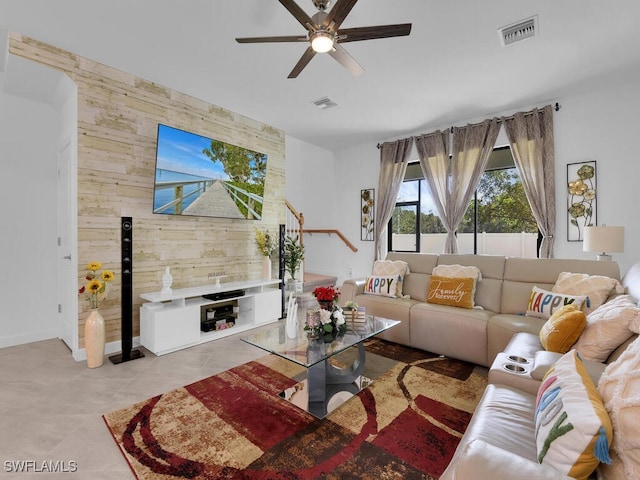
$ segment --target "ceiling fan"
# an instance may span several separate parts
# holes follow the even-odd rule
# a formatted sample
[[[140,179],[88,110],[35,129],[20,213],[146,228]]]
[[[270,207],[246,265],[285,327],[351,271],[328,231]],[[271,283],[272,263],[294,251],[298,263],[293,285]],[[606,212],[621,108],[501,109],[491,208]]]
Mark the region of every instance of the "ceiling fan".
[[[317,53],[327,53],[353,74],[357,76],[365,71],[350,54],[342,47],[340,43],[410,35],[412,23],[340,29],[342,23],[353,8],[358,0],[337,0],[334,7],[327,13],[326,11],[332,0],[312,0],[318,11],[311,18],[292,0],[279,0],[282,5],[290,12],[307,31],[306,36],[284,36],[235,38],[238,43],[300,42],[308,42],[309,46],[287,77],[295,79]]]

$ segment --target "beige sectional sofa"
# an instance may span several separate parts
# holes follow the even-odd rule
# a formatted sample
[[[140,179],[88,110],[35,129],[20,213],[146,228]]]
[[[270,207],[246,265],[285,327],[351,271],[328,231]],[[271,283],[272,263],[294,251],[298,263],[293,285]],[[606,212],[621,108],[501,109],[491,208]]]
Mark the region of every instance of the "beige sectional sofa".
[[[368,313],[401,320],[402,324],[388,331],[385,339],[489,367],[487,387],[449,465],[440,478],[448,480],[571,479],[550,461],[538,463],[540,441],[545,439],[536,423],[536,409],[544,408],[545,386],[557,381],[544,377],[557,360],[574,354],[574,350],[565,355],[545,351],[541,344],[539,332],[546,319],[524,316],[533,286],[551,290],[561,272],[583,273],[619,279],[619,267],[612,262],[552,259],[529,259],[465,255],[435,255],[408,253],[389,253],[388,259],[408,262],[411,273],[406,275],[402,289],[408,298],[393,298],[364,294],[364,280],[348,280],[342,286],[341,302],[352,300],[365,307]],[[605,363],[578,359],[586,368],[585,377],[592,379],[594,389],[600,392],[612,429],[611,442],[607,446],[613,462],[608,466],[600,464],[597,478],[607,480],[640,478],[640,432],[637,421],[640,411],[640,371],[640,340],[629,331],[630,338],[611,353]],[[483,308],[472,310],[426,303],[426,293],[433,268],[443,264],[473,265],[479,268],[483,277],[477,284],[475,303]],[[640,263],[633,266],[621,281],[635,314],[635,332],[639,328],[640,318],[637,302],[640,297]],[[576,424],[583,416],[582,409],[568,417]],[[554,415],[564,414],[570,402],[563,405]],[[577,455],[593,450],[579,446]],[[507,364],[519,368],[517,372],[507,369]],[[563,460],[571,457],[560,450]],[[596,478],[595,471],[588,478]],[[555,371],[552,377],[561,375]]]
[[[562,355],[557,353],[545,352],[537,334],[523,332],[515,335],[498,357],[489,371],[489,384],[482,397],[452,460],[439,480],[510,480],[515,478],[538,479],[567,479],[571,478],[537,461],[537,450],[535,428],[536,397],[545,374]],[[629,333],[631,337],[615,349],[604,363],[584,360],[587,370],[602,397],[613,426],[613,440],[610,448],[612,463],[607,466],[599,465],[597,478],[604,480],[625,480],[638,477],[640,473],[640,428],[637,423],[637,413],[640,408],[640,399],[633,378],[640,364],[638,335]],[[640,299],[640,264],[636,264],[627,273],[622,281],[626,293],[636,300]],[[512,362],[509,358],[516,358],[523,361],[524,371],[516,374],[505,371],[504,366]],[[618,372],[623,383],[621,388],[612,391],[610,379]],[[595,472],[588,478],[596,478]],[[626,458],[620,458],[623,451]],[[619,429],[624,426],[622,434]]]
[[[483,255],[462,255],[409,253],[390,252],[386,259],[403,261],[408,264],[410,273],[405,276],[403,283],[404,298],[392,298],[364,293],[365,279],[347,279],[341,287],[340,303],[344,305],[349,299],[366,308],[367,313],[402,321],[402,323],[381,335],[383,339],[489,367],[497,355],[504,350],[514,333],[521,332],[538,333],[546,319],[524,316],[533,286],[551,290],[561,272],[569,272],[608,276],[620,280],[620,272],[617,263],[592,260],[552,259],[530,259],[511,257]],[[476,266],[480,271],[483,278],[477,282],[475,296],[476,308],[470,309],[427,303],[426,298],[430,280],[434,267],[444,265]]]

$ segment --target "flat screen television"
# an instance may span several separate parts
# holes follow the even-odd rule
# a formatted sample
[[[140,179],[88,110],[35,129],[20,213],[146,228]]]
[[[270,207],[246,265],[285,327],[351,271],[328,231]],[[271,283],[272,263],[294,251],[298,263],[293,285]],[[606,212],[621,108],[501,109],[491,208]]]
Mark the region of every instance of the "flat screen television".
[[[245,219],[261,219],[268,155],[165,125],[158,124],[154,188],[153,212],[157,214],[191,216],[200,216]]]

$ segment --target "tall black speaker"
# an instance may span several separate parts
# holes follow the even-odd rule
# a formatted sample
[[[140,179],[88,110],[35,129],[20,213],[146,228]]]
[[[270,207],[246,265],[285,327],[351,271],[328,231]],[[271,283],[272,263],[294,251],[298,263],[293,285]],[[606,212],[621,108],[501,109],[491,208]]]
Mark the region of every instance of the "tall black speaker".
[[[121,296],[121,339],[122,353],[114,355],[109,357],[113,364],[117,364],[139,358],[145,355],[137,349],[132,349],[133,343],[133,226],[132,217],[121,217]]]
[[[285,255],[284,245],[286,234],[286,227],[284,224],[280,224],[279,227],[279,269],[278,267],[279,274],[281,294],[281,317],[279,318],[284,318],[286,313],[285,309],[287,304],[285,285],[285,274],[284,253]]]

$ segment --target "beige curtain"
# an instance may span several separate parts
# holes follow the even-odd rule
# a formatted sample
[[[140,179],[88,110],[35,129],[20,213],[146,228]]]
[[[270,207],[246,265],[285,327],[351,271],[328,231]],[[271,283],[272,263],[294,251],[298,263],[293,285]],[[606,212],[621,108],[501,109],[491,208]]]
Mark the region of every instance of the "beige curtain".
[[[413,142],[412,137],[391,142],[383,143],[380,148],[380,170],[378,186],[378,201],[376,205],[376,213],[375,217],[376,227],[375,239],[376,259],[384,259],[387,251],[386,233],[388,223],[393,213],[400,187],[404,179]]]
[[[550,104],[541,110],[537,109],[525,113],[521,112],[503,120],[516,166],[520,174],[525,192],[538,226],[543,236],[539,254],[539,258],[552,258],[555,233],[556,229],[555,218],[555,196],[553,110]]]
[[[422,171],[430,190],[431,196],[440,217],[444,224],[449,216],[449,192],[449,180],[451,176],[449,156],[449,152],[450,134],[449,130],[443,131],[437,130],[437,131],[414,138],[419,156]]]
[[[452,157],[449,161],[447,152],[448,134],[439,131],[415,139],[423,172],[428,183],[441,219],[447,231],[444,253],[458,253],[458,246],[455,234],[468,207],[471,198],[481,178],[490,154],[493,149],[500,127],[498,119],[494,118],[475,125],[453,128],[452,143]]]

